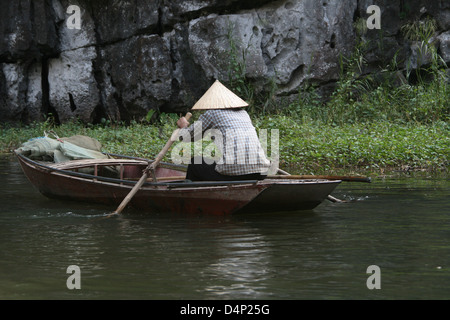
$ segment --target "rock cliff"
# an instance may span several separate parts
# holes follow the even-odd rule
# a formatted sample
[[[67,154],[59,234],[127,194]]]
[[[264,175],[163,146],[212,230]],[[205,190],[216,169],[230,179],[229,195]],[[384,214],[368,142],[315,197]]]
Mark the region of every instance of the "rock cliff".
[[[314,81],[324,88],[331,86],[339,77],[339,55],[351,54],[357,40],[354,25],[356,21],[369,18],[368,7],[375,3],[380,9],[381,29],[369,30],[365,36],[377,44],[370,48],[367,57],[369,69],[375,72],[383,62],[391,60],[394,55],[401,57],[401,70],[413,55],[412,45],[403,39],[400,28],[407,21],[431,17],[439,23],[435,37],[438,42],[439,54],[450,63],[450,2],[438,0],[385,1],[379,0],[279,0],[185,0],[95,0],[0,0],[0,122],[17,121],[29,122],[42,119],[45,114],[51,113],[61,122],[77,118],[85,122],[95,122],[101,119],[121,120],[140,119],[153,109],[165,112],[187,111],[216,78],[227,83],[231,61],[238,61],[253,87],[262,92],[270,90],[270,84],[275,83],[278,97],[298,94],[299,87],[306,81]]]

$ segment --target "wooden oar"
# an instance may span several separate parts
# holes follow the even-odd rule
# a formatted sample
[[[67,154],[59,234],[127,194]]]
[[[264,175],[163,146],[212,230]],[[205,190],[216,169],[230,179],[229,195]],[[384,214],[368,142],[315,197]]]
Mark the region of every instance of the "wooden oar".
[[[298,179],[296,180],[305,179],[320,179],[335,180],[339,180],[353,182],[364,182],[368,183],[372,182],[370,177],[348,176],[339,176],[317,175],[269,175],[268,174],[267,179]]]
[[[180,129],[176,129],[173,133],[171,137],[152,163],[145,169],[143,174],[139,181],[136,184],[129,193],[124,199],[116,210],[112,214],[120,214],[125,207],[146,181],[149,175],[149,171],[155,170],[159,163],[165,155],[173,143],[173,142],[177,140]],[[185,117],[188,121],[192,115],[192,114],[188,112]]]

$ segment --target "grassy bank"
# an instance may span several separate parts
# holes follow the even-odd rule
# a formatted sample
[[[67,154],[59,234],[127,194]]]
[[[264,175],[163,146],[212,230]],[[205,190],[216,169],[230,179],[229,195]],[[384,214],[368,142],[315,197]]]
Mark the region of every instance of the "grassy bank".
[[[302,123],[287,117],[266,118],[259,126],[266,127],[280,127],[280,152],[281,166],[293,167],[302,172],[319,173],[341,171],[351,171],[355,172],[368,171],[381,173],[392,170],[409,170],[424,169],[428,171],[446,171],[448,167],[448,156],[450,152],[449,124],[442,122],[429,125],[411,124],[396,124],[386,121],[379,121],[362,124],[348,124],[337,126],[314,122]]]
[[[447,171],[450,151],[450,125],[446,122],[438,122],[431,124],[417,124],[409,123],[397,124],[387,121],[378,121],[362,124],[335,125],[297,119],[286,115],[273,115],[269,116],[252,117],[257,129],[267,129],[268,155],[272,155],[271,144],[271,131],[277,128],[279,135],[279,151],[280,167],[298,173],[318,174],[328,172],[368,172],[381,173],[391,170],[405,170],[424,169],[430,171]],[[155,157],[165,144],[176,126],[177,116],[164,114],[159,125],[135,122],[130,125],[85,125],[78,123],[68,123],[57,126],[50,121],[19,127],[0,127],[0,152],[9,153],[28,139],[41,136],[47,131],[53,130],[61,137],[83,134],[98,139],[101,143],[105,152],[150,158]],[[171,162],[169,153],[164,160]],[[204,146],[212,143],[207,141]]]

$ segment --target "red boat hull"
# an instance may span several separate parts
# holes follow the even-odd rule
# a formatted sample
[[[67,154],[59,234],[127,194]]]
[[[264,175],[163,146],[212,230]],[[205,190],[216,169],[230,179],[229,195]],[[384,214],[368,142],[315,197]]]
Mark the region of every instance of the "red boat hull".
[[[312,209],[318,205],[333,191],[340,181],[302,181],[265,180],[263,181],[244,181],[229,183],[224,182],[186,183],[145,183],[132,199],[129,205],[133,208],[147,212],[170,212],[190,214],[203,214],[224,215],[242,212],[286,211]],[[58,169],[29,159],[22,155],[17,155],[21,166],[25,174],[32,184],[44,195],[48,197],[108,205],[114,210],[129,193],[136,182],[124,179],[112,179],[92,175],[75,173],[66,169]],[[126,175],[132,175],[138,178],[147,162],[137,161],[133,165],[129,162],[121,164]],[[175,169],[158,168],[157,175],[162,176],[179,175],[184,173]]]

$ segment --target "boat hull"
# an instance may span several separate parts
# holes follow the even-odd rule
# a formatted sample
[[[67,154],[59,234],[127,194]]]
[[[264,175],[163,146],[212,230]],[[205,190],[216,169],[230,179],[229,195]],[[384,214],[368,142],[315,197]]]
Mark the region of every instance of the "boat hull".
[[[328,195],[332,193],[336,187],[341,182],[331,181],[317,181],[311,180],[300,183],[291,183],[291,181],[284,181],[284,183],[275,183],[269,188],[263,190],[249,203],[243,208],[243,211],[248,212],[268,212],[285,211],[308,210],[312,210],[324,201]]]
[[[224,215],[237,213],[279,211],[309,210],[317,206],[333,191],[340,181],[302,181],[265,180],[261,181],[215,182],[190,182],[177,181],[170,183],[145,183],[130,201],[129,206],[144,212],[170,212],[192,214],[203,214]],[[76,173],[63,169],[57,169],[29,159],[22,155],[17,155],[24,173],[33,185],[44,195],[50,198],[73,200],[80,202],[95,203],[110,206],[113,211],[129,193],[137,181],[122,179],[111,179],[93,175]],[[133,164],[124,163],[125,172],[132,172],[136,175],[140,175],[147,162],[137,162]],[[181,172],[174,169],[160,169],[167,175]]]

